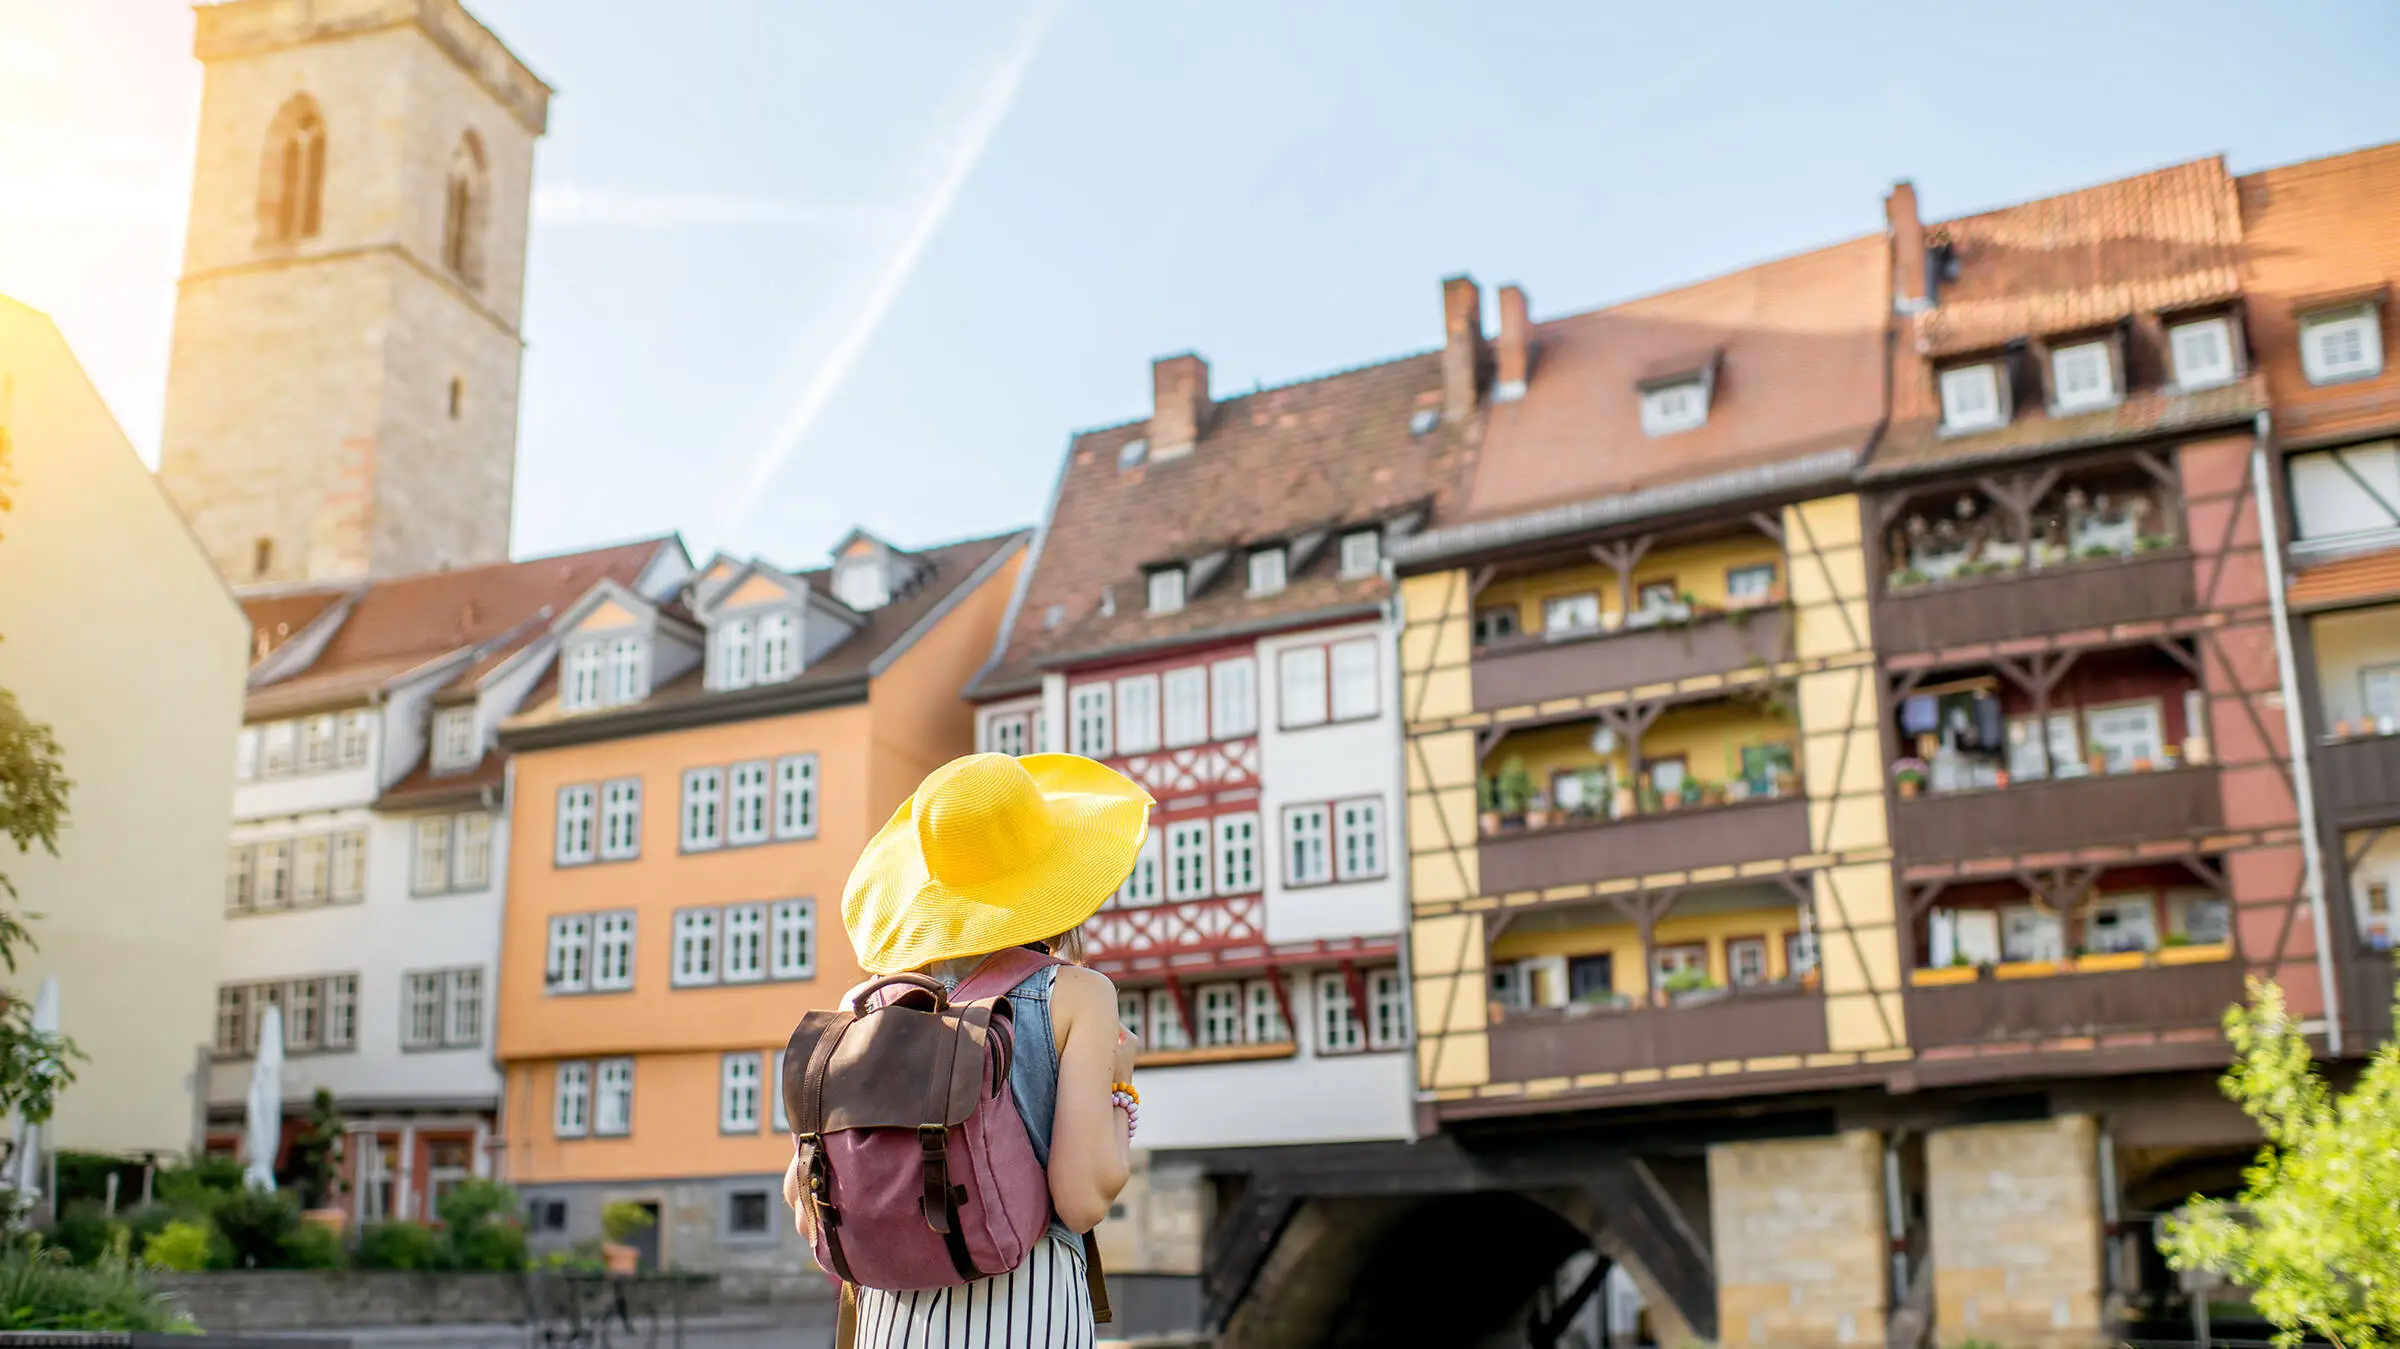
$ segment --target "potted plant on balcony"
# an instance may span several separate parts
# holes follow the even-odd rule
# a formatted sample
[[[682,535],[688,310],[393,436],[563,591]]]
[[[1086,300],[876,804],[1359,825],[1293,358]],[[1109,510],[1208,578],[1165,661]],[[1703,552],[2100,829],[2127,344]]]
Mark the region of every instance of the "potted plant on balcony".
[[[1549,793],[1538,788],[1530,792],[1524,812],[1525,825],[1529,829],[1537,830],[1549,827],[1551,814]]]
[[[1490,836],[1500,832],[1502,819],[1498,779],[1489,777],[1478,778],[1479,827],[1481,835]]]
[[[1892,775],[1903,799],[1913,799],[1920,794],[1927,780],[1927,766],[1924,760],[1911,756],[1898,759],[1892,765]]]
[[[2108,756],[2106,750],[2097,741],[2087,743],[2086,764],[2090,776],[2101,776],[2107,773]]]
[[[639,1248],[631,1244],[633,1238],[654,1224],[655,1219],[647,1207],[630,1201],[612,1201],[603,1206],[601,1217],[603,1239],[602,1253],[608,1272],[616,1276],[630,1276],[638,1271],[640,1253]]]
[[[1724,990],[1711,979],[1705,970],[1686,968],[1671,972],[1662,986],[1672,1004],[1678,1006],[1688,1006],[1715,1000],[1724,995]]]
[[[1576,773],[1577,799],[1574,814],[1579,820],[1594,820],[1608,818],[1611,806],[1608,776],[1597,768],[1586,768]]]
[[[1520,755],[1511,755],[1503,764],[1500,773],[1494,782],[1495,805],[1500,815],[1500,824],[1503,829],[1525,826],[1528,807],[1533,793],[1533,782]]]

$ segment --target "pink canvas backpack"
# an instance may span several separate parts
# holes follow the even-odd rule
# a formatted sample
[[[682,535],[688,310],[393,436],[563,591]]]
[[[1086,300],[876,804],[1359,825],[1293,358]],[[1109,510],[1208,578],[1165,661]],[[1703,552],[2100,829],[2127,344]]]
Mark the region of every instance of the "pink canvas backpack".
[[[783,1084],[799,1167],[799,1203],[807,1209],[816,1261],[848,1285],[895,1291],[939,1289],[1014,1270],[1043,1238],[1053,1216],[1046,1173],[1037,1159],[1008,1081],[1015,1046],[1008,991],[1038,970],[1062,962],[1047,953],[1018,948],[994,954],[953,990],[920,973],[876,978],[836,1010],[808,1012],[783,1052]],[[1110,1319],[1096,1245],[1088,1233],[1083,1240],[1097,1321]]]

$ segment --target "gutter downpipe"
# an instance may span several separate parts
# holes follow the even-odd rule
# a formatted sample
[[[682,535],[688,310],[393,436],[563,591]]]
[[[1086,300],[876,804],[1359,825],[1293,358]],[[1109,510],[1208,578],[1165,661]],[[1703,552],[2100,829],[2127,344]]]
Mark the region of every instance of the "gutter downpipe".
[[[2344,1051],[2342,1007],[2334,968],[2313,778],[2287,600],[2281,542],[2274,509],[2267,449],[2274,436],[2270,412],[2262,410],[2255,417],[2251,469],[2275,635],[2275,645],[2294,774],[2294,787],[2304,859],[2304,879],[2310,904],[2319,978],[2326,1011],[2326,1040],[2329,1057],[2340,1058]]]

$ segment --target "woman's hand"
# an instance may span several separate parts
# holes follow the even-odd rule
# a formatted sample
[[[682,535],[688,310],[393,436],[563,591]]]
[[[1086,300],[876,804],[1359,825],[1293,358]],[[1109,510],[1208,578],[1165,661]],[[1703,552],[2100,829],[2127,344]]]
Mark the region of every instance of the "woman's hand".
[[[1112,1083],[1130,1083],[1135,1066],[1143,1046],[1140,1037],[1120,1024],[1117,1035]]]

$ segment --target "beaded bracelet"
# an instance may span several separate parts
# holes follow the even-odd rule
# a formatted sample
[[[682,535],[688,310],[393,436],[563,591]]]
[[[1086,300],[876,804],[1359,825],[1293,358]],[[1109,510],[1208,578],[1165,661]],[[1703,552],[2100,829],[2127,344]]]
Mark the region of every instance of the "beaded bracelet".
[[[1111,1089],[1112,1106],[1125,1112],[1127,1123],[1127,1135],[1129,1139],[1138,1131],[1139,1103],[1138,1093],[1128,1084],[1118,1084]]]

